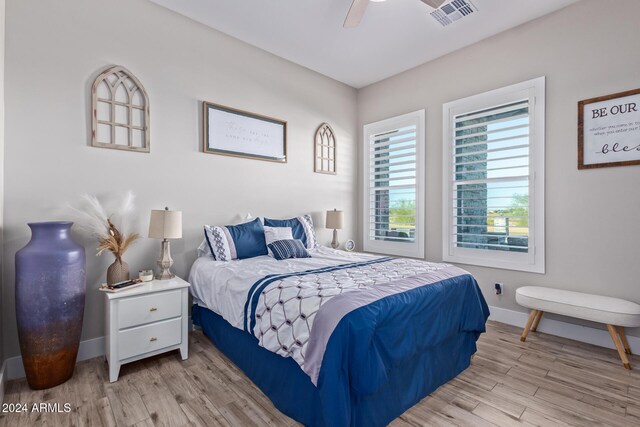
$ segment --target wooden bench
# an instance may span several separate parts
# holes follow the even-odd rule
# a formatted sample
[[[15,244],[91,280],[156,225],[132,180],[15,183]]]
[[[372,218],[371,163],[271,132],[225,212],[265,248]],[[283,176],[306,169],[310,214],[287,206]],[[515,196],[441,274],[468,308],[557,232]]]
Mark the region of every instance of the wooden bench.
[[[531,309],[530,315],[521,336],[520,340],[524,342],[530,330],[535,332],[544,312],[553,313],[605,324],[609,332],[625,368],[631,369],[627,354],[632,354],[625,335],[624,327],[640,327],[640,305],[626,300],[615,298],[551,288],[532,286],[517,288],[516,295],[517,303],[524,307]]]

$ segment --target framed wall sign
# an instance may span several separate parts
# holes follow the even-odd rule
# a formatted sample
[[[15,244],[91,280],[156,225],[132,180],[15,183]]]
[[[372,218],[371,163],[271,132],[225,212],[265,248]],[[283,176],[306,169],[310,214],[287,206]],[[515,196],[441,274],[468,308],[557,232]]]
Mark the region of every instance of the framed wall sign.
[[[617,166],[640,165],[640,89],[585,100],[578,102],[578,169],[584,169]]]
[[[203,101],[203,120],[204,124],[203,137],[203,152],[216,154],[243,157],[285,163],[287,159],[287,123],[281,120]]]

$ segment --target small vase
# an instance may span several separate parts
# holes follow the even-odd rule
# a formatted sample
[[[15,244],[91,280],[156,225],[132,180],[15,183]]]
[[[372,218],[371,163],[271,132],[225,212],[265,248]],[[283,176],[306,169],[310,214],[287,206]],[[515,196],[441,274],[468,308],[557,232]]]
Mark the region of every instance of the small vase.
[[[129,280],[130,276],[129,265],[120,258],[116,258],[116,260],[108,267],[107,272],[107,284],[111,285],[122,281]]]
[[[66,381],[73,375],[81,334],[86,290],[85,251],[83,247],[72,240],[70,234],[72,222],[43,222],[28,224],[32,232],[31,241],[15,254],[16,276],[16,318],[21,352],[27,380],[30,387],[37,390],[53,387]]]

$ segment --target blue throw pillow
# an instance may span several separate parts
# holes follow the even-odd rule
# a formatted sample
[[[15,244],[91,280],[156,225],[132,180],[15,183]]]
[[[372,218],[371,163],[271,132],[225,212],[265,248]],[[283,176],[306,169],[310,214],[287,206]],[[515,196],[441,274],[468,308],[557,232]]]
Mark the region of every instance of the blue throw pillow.
[[[206,240],[215,259],[219,261],[228,261],[236,259],[245,259],[263,255],[267,255],[267,248],[265,238],[263,225],[257,217],[256,219],[250,222],[238,225],[228,226],[205,226],[204,231]]]
[[[292,234],[294,239],[301,240],[307,249],[312,249],[318,246],[312,219],[311,215],[307,214],[294,218],[283,220],[264,218],[264,226],[279,227],[288,227],[292,229]]]
[[[285,240],[277,240],[267,246],[272,252],[275,259],[282,260],[292,258],[309,258],[310,256],[303,243],[301,240],[293,239],[289,239]]]

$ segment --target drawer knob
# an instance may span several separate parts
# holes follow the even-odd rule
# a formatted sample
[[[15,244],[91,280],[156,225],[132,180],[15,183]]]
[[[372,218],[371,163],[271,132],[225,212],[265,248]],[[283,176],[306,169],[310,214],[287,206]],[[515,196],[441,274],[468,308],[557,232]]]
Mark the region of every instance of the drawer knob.
[[[150,342],[157,341],[157,337],[151,337],[150,340]]]
[[[156,307],[151,307],[149,311],[152,312],[154,312],[158,310]]]

